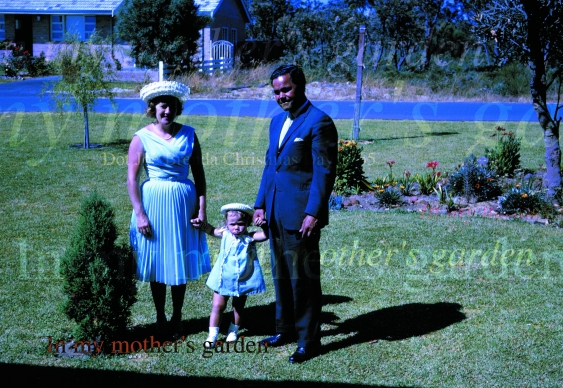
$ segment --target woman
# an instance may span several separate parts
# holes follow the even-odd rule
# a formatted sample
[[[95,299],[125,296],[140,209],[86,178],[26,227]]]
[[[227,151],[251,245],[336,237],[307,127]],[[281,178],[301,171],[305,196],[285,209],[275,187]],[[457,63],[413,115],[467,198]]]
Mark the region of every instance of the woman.
[[[191,222],[206,224],[206,184],[199,143],[194,128],[175,123],[175,119],[182,111],[182,106],[189,94],[189,87],[177,82],[162,81],[148,84],[140,92],[140,98],[148,104],[147,116],[153,118],[153,122],[135,133],[129,148],[127,186],[133,209],[130,232],[131,245],[136,256],[138,280],[149,282],[156,310],[157,331],[159,335],[165,334],[168,322],[165,314],[166,284],[171,286],[173,312],[170,323],[175,336],[180,336],[182,331],[182,309],[187,281],[198,279],[201,275],[210,271],[209,255],[205,234],[192,226]],[[138,186],[142,166],[149,178]],[[194,183],[187,178],[191,167]]]

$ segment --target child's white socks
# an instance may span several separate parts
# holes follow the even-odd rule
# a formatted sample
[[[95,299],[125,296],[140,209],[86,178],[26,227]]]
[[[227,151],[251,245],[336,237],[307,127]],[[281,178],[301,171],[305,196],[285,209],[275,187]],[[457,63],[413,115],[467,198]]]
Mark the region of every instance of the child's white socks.
[[[226,340],[226,342],[236,342],[238,338],[238,332],[239,326],[232,323],[231,323],[228,330],[228,334]]]
[[[219,327],[209,327],[209,333],[208,337],[205,341],[205,344],[204,344],[206,348],[211,348],[215,347],[215,343],[219,334]]]

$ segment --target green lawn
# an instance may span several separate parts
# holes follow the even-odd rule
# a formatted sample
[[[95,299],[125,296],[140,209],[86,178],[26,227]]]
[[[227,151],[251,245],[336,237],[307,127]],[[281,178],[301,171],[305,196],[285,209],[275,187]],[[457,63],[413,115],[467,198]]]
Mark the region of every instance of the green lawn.
[[[126,239],[131,209],[126,188],[126,150],[132,134],[149,120],[140,116],[91,114],[91,142],[107,144],[104,148],[90,150],[72,149],[68,145],[82,142],[83,124],[79,115],[8,113],[0,115],[0,170],[3,180],[0,190],[0,362],[12,364],[27,364],[29,373],[15,365],[4,365],[6,371],[21,371],[29,377],[50,373],[62,382],[77,368],[84,379],[95,379],[99,385],[110,379],[145,385],[164,381],[186,383],[177,376],[192,376],[192,382],[210,385],[259,386],[287,381],[392,386],[470,387],[561,386],[563,377],[563,242],[559,229],[520,222],[393,212],[341,211],[331,213],[331,223],[323,233],[323,355],[302,365],[288,365],[287,358],[294,349],[292,345],[259,353],[247,351],[203,354],[212,294],[203,279],[189,284],[184,312],[185,342],[170,352],[140,352],[130,355],[91,357],[58,357],[47,353],[47,338],[67,339],[74,325],[57,309],[62,296],[57,266],[75,224],[81,200],[95,189],[115,206],[121,238]],[[471,151],[479,156],[493,144],[494,123],[451,123],[371,121],[361,123],[367,177],[373,178],[388,173],[385,161],[395,159],[394,172],[424,172],[427,161],[439,160],[441,171],[452,171]],[[267,119],[181,116],[180,121],[195,126],[203,149],[208,185],[208,217],[213,224],[220,222],[220,205],[234,201],[252,204],[257,190],[267,141]],[[249,298],[245,337],[247,344],[273,333],[273,292],[265,244],[261,254],[268,292]],[[525,168],[536,169],[543,160],[542,132],[538,124],[509,123],[505,126],[522,138],[522,161]],[[151,330],[155,316],[148,285],[138,283],[138,301],[133,308],[133,332],[141,342]],[[352,121],[337,121],[341,137],[349,137]],[[219,246],[215,239],[209,243],[214,256]],[[176,376],[160,381],[159,375]]]

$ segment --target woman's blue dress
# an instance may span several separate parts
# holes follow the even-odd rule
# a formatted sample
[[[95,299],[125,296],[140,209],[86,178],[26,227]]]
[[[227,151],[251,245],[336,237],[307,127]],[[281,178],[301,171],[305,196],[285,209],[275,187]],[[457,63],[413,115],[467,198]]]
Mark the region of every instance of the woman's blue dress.
[[[183,125],[174,138],[169,142],[144,128],[135,133],[142,142],[145,153],[145,169],[148,179],[141,184],[142,203],[152,229],[152,236],[147,238],[137,230],[135,213],[133,211],[130,227],[130,241],[137,260],[137,278],[142,281],[160,282],[170,285],[180,285],[192,280],[196,280],[211,270],[207,241],[204,233],[191,225],[190,220],[196,217],[198,200],[194,183],[188,179],[190,158],[194,144],[194,128]]]

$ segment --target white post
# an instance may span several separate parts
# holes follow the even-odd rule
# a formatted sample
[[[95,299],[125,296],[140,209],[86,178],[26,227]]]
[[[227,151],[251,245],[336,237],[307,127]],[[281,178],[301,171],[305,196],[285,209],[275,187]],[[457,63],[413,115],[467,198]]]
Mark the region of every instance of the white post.
[[[164,65],[163,61],[159,61],[159,81],[163,81],[164,79]]]

